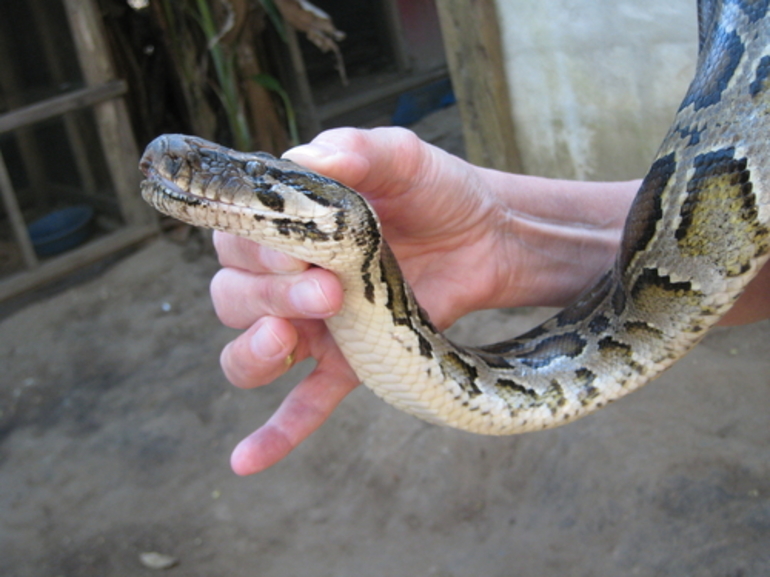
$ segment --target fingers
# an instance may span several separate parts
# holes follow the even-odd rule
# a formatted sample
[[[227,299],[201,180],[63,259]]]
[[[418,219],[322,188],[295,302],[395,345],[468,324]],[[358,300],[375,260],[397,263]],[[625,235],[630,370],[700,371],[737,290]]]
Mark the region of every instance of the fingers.
[[[319,268],[312,268],[300,274],[290,275],[254,274],[231,268],[224,268],[217,272],[211,283],[210,290],[216,313],[223,324],[232,328],[245,329],[265,315],[295,319],[306,318],[321,319],[330,317],[341,308],[343,297],[341,285],[334,274]]]
[[[454,238],[458,228],[466,231],[486,215],[486,206],[491,204],[482,192],[486,190],[481,170],[421,140],[409,130],[393,127],[367,130],[344,128],[322,132],[309,144],[296,147],[286,152],[284,156],[312,170],[316,170],[361,192],[374,207],[382,223],[385,234],[398,256],[398,245],[413,246],[416,239],[434,238],[438,235]],[[436,212],[437,204],[443,208]]]
[[[420,166],[431,156],[433,147],[423,142],[412,132],[401,128],[389,127],[369,130],[345,128],[329,130],[321,133],[311,143],[296,147],[286,152],[284,156],[310,169],[315,170],[355,188],[369,192],[386,191],[390,193],[397,189],[405,189],[412,185],[414,176],[420,173]]]
[[[218,231],[214,231],[213,240],[220,264],[225,267],[231,267],[253,272],[292,273],[300,272],[309,268],[308,264],[283,253],[267,248],[247,239]]]
[[[319,319],[329,317],[341,308],[343,297],[342,287],[333,274],[260,247],[243,239],[217,233],[215,243],[223,268],[212,281],[211,292],[217,314],[225,325],[247,330],[226,347],[221,356],[222,367],[229,380],[239,387],[252,387],[268,383],[287,370],[286,358],[294,351],[297,361],[311,355],[319,361],[315,371],[294,389],[264,426],[242,441],[234,450],[231,460],[233,470],[240,475],[252,474],[265,469],[286,456],[325,421],[343,398],[359,383],[322,322],[286,319]],[[286,155],[305,166],[367,192],[371,201],[380,198],[394,199],[415,187],[415,175],[424,175],[426,163],[435,153],[409,131],[398,129],[365,131],[340,129],[323,133],[311,145],[295,149]],[[435,202],[424,200],[419,208],[420,216],[406,215],[422,224],[425,211],[435,209]]]
[[[320,361],[315,371],[295,388],[287,397],[273,416],[262,427],[240,442],[233,451],[231,458],[231,467],[236,474],[247,475],[262,471],[284,458],[324,422],[347,394],[357,386],[358,381],[337,348],[329,345],[329,356]],[[325,338],[331,339],[327,332]]]
[[[293,363],[303,360],[306,356],[303,351],[297,350],[299,337],[294,326],[288,320],[272,317],[264,317],[226,346],[221,352],[220,363],[227,379],[234,385],[241,388],[252,388],[270,383],[289,369]]]

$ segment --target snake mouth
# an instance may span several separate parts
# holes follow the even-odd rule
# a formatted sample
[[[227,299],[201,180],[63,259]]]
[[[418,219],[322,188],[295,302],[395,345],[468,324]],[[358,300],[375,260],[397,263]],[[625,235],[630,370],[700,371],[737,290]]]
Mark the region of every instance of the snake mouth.
[[[194,226],[205,226],[204,222],[208,222],[213,215],[217,215],[232,227],[233,220],[246,216],[249,221],[256,222],[275,218],[275,213],[268,210],[260,210],[254,207],[240,205],[221,198],[211,198],[189,191],[152,170],[140,184],[141,195],[148,204],[160,212],[181,221]],[[227,226],[219,227],[210,222],[210,226],[226,230]]]
[[[213,202],[204,197],[194,194],[180,187],[173,182],[156,174],[150,174],[146,179],[141,182],[140,186],[142,197],[146,201],[158,209],[157,200],[163,198],[190,206],[195,206],[203,204],[210,204]]]
[[[166,200],[193,206],[203,203],[205,197],[192,193],[189,189],[191,169],[184,158],[191,149],[184,138],[175,135],[156,138],[146,148],[139,163],[139,168],[146,178],[141,182],[140,187],[143,198],[154,207],[165,212],[163,208]],[[181,186],[176,182],[181,180],[184,175],[187,186]]]
[[[142,197],[155,206],[155,199],[164,198],[189,205],[196,205],[208,200],[204,195],[193,193],[191,189],[195,171],[188,160],[193,150],[186,138],[180,135],[166,135],[155,139],[147,146],[139,163],[140,170],[146,177],[141,184]]]

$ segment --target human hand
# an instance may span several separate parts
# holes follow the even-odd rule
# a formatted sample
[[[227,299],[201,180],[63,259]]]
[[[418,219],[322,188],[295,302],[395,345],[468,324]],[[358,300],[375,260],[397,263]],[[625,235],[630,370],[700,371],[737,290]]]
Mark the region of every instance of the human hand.
[[[564,304],[604,269],[616,248],[622,222],[635,186],[626,187],[610,201],[595,194],[607,185],[568,184],[479,169],[418,140],[411,132],[400,129],[378,129],[371,131],[343,129],[321,133],[311,145],[291,150],[286,156],[364,193],[381,218],[383,231],[417,297],[440,329],[472,309],[535,304]],[[223,268],[212,281],[212,297],[218,314],[224,325],[247,330],[223,350],[221,362],[229,381],[247,389],[268,383],[288,369],[287,357],[297,362],[312,355],[317,361],[317,368],[292,391],[269,421],[239,444],[232,455],[232,467],[238,475],[258,472],[280,460],[318,427],[358,382],[321,320],[339,311],[344,294],[334,274],[269,250],[244,239],[217,233],[214,240]]]
[[[317,360],[317,368],[290,393],[271,419],[237,446],[232,457],[232,468],[241,475],[260,471],[284,457],[327,418],[340,401],[359,383],[321,321],[339,310],[344,295],[335,275],[239,238],[216,232],[215,243],[223,268],[212,281],[212,297],[219,317],[226,325],[247,330],[223,350],[221,362],[228,379],[237,386],[250,388],[268,383],[288,369],[287,357],[299,362],[310,355]],[[493,220],[489,213],[494,203],[481,194],[471,166],[419,141],[413,134],[402,130],[371,131],[338,130],[323,134],[311,146],[299,147],[287,157],[364,192],[382,219],[384,232],[417,294],[432,294],[428,309],[438,326],[446,326],[466,311],[474,300],[484,300],[494,284],[495,267],[488,267],[482,278],[476,277],[475,290],[468,290],[468,267],[462,263],[482,262],[491,249],[491,240],[482,223]]]

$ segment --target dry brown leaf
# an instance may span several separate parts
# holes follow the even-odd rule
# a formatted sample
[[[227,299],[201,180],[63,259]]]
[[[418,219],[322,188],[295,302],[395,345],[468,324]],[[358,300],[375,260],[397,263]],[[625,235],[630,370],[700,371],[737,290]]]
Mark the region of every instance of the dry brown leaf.
[[[336,28],[330,16],[307,0],[274,0],[285,21],[298,30],[304,32],[309,40],[324,52],[333,52],[337,60],[337,67],[344,84],[348,84],[344,64],[340,50],[337,43],[345,39],[345,33]]]

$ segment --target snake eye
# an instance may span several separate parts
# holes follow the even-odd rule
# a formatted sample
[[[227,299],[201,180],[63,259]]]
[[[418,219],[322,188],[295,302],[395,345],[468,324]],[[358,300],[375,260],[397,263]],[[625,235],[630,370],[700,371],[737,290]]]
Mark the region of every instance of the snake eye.
[[[244,170],[246,174],[252,177],[258,177],[264,174],[266,170],[266,167],[263,163],[254,161],[248,161],[244,166]]]

